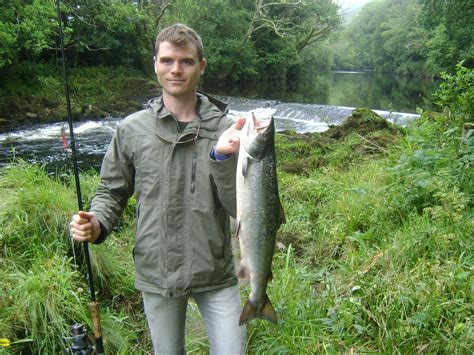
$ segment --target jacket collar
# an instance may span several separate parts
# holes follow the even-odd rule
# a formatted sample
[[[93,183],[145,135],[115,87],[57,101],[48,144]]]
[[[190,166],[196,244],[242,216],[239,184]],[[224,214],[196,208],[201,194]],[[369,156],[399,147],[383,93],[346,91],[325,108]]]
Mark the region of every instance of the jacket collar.
[[[197,91],[197,113],[203,122],[214,118],[219,117],[228,113],[228,105],[225,103],[209,95]],[[161,119],[169,116],[174,117],[172,113],[164,106],[163,96],[162,95],[149,101],[146,106],[149,109],[155,114],[157,118]]]

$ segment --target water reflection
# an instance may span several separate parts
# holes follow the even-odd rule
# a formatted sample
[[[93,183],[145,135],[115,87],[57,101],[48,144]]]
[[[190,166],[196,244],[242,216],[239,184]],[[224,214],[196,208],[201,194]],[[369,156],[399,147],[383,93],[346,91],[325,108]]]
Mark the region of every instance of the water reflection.
[[[431,108],[431,95],[438,85],[436,81],[417,78],[416,79],[371,72],[343,72],[317,73],[309,72],[303,73],[286,84],[280,82],[265,86],[253,85],[249,88],[233,88],[234,92],[227,89],[215,93],[220,94],[246,97],[250,98],[271,99],[287,102],[320,104],[333,106],[364,107],[380,110],[416,113],[418,106],[426,110]]]

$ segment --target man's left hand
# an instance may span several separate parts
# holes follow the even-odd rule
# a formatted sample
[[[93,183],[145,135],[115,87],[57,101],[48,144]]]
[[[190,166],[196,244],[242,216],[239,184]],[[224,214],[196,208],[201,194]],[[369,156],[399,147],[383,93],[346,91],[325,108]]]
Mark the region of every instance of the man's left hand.
[[[218,141],[215,149],[216,153],[223,155],[235,153],[239,151],[240,143],[240,138],[241,130],[244,125],[246,121],[244,117],[240,117],[232,126],[222,133]]]

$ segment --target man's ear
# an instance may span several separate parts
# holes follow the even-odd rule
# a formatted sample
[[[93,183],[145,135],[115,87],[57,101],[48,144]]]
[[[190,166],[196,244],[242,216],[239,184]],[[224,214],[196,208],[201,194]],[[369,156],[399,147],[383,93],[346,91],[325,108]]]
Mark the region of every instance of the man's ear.
[[[155,55],[153,58],[153,63],[155,74],[157,74],[157,70],[156,61],[157,59]]]
[[[206,59],[203,58],[200,62],[199,65],[200,65],[200,69],[201,75],[203,75],[205,71],[205,68],[207,63]]]

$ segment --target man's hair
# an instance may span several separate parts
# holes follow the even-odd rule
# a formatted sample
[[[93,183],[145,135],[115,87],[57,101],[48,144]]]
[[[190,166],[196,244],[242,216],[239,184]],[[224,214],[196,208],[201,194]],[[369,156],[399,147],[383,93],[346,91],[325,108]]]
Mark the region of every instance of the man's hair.
[[[203,60],[203,45],[202,40],[195,30],[181,23],[177,23],[164,29],[157,35],[155,45],[155,56],[158,56],[158,52],[160,43],[165,41],[169,42],[174,45],[179,46],[185,46],[190,43],[196,45],[199,61]]]

